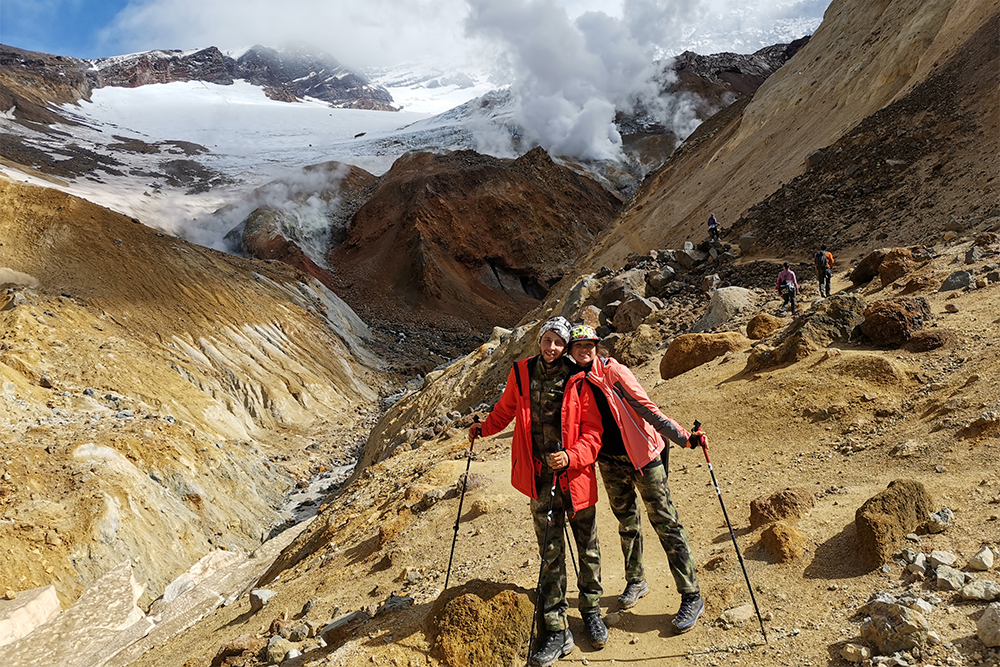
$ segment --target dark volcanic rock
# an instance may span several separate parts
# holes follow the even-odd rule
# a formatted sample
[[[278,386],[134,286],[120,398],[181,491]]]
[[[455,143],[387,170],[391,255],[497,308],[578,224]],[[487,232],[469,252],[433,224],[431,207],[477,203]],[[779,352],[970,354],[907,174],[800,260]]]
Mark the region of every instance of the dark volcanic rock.
[[[901,297],[876,302],[867,307],[864,314],[865,320],[861,327],[863,333],[871,339],[874,344],[879,346],[894,347],[902,345],[911,339],[913,335],[930,317],[930,307],[924,298]]]
[[[895,480],[889,484],[886,490],[866,501],[856,512],[855,521],[860,559],[865,565],[874,568],[889,561],[899,542],[925,520],[933,508],[932,501],[923,484],[908,480]]]
[[[231,85],[234,79],[231,65],[233,61],[215,47],[209,47],[192,53],[178,50],[164,51],[158,50],[96,60],[86,74],[96,88],[110,86],[131,88],[150,84],[197,80],[224,85]]]
[[[298,48],[278,50],[257,45],[244,52],[233,64],[233,78],[243,79],[253,84],[286,91],[298,97],[312,97],[342,107],[384,110],[393,110],[391,94],[384,88],[373,84],[362,74],[347,69],[329,54]]]

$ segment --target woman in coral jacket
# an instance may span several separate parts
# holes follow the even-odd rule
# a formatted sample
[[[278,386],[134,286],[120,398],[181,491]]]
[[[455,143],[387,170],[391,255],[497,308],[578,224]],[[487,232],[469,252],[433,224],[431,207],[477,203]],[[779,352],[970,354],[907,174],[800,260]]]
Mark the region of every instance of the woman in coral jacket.
[[[501,398],[483,423],[470,428],[470,438],[500,433],[514,419],[511,481],[515,488],[528,496],[541,556],[541,606],[546,635],[532,659],[533,664],[545,666],[568,654],[575,646],[567,620],[566,577],[563,537],[567,513],[578,549],[579,559],[579,606],[590,641],[595,648],[603,648],[607,639],[607,629],[600,617],[600,556],[596,525],[597,487],[595,465],[601,439],[601,421],[592,390],[580,371],[573,374],[563,355],[569,336],[569,322],[560,316],[543,323],[539,339],[540,355],[515,362]],[[553,519],[545,542],[547,515],[551,501]]]
[[[681,600],[680,609],[671,621],[676,631],[685,632],[692,628],[703,610],[703,603],[687,536],[671,500],[667,480],[666,438],[684,447],[707,446],[707,438],[702,432],[690,433],[661,413],[629,369],[614,359],[597,356],[598,337],[592,326],[580,325],[571,330],[569,354],[595,388],[595,396],[603,423],[602,445],[598,463],[613,512],[618,519],[622,548],[626,563],[626,588],[618,600],[622,608],[634,606],[648,591],[642,560],[642,537],[637,492],[643,499],[650,521],[665,551]]]

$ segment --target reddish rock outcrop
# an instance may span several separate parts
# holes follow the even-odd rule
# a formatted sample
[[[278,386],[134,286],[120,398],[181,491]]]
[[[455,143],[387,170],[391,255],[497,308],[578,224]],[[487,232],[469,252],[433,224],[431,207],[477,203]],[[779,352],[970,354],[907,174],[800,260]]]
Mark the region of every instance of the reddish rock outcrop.
[[[338,293],[363,316],[396,321],[433,321],[439,326],[487,330],[495,325],[512,325],[537,302],[612,220],[622,204],[619,198],[593,181],[554,163],[542,149],[535,149],[514,161],[463,151],[446,154],[413,153],[402,156],[382,178],[369,199],[354,216],[347,241],[329,252],[329,265],[336,269]]]
[[[806,535],[796,527],[779,521],[768,526],[761,534],[761,545],[780,563],[790,562],[799,558],[805,553]]]
[[[930,307],[924,298],[901,297],[875,302],[867,307],[864,314],[864,321],[861,327],[863,333],[870,338],[875,345],[887,347],[894,347],[902,345],[912,338],[913,334],[930,318]]]

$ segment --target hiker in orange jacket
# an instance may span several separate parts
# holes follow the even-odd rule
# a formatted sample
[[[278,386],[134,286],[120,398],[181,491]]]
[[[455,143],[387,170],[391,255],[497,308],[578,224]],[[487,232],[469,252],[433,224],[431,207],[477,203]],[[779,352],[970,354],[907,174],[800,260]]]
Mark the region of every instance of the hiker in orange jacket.
[[[590,641],[595,648],[602,648],[607,640],[607,629],[600,617],[600,554],[596,526],[597,486],[595,464],[601,441],[601,418],[594,401],[593,391],[581,372],[575,372],[562,356],[569,338],[569,322],[559,316],[543,323],[539,339],[540,355],[514,363],[502,396],[485,421],[471,427],[469,437],[490,436],[500,432],[514,419],[511,482],[515,488],[529,497],[542,563],[540,580],[542,616],[547,635],[532,660],[535,664],[548,665],[572,651],[575,645],[568,626],[563,535],[567,513],[579,554],[579,606]],[[550,502],[552,509],[552,522],[548,530],[548,544],[544,543]]]
[[[638,497],[642,498],[647,510],[647,518],[659,537],[681,598],[681,606],[671,622],[677,632],[686,632],[693,627],[704,608],[688,538],[680,522],[667,485],[668,440],[684,447],[707,446],[707,439],[703,432],[690,433],[660,411],[628,368],[613,358],[597,355],[599,338],[592,326],[578,325],[571,330],[569,354],[595,389],[595,397],[603,422],[602,446],[598,460],[610,504],[619,524],[622,550],[625,558],[626,588],[617,600],[622,608],[633,607],[649,590],[642,561],[643,544]]]
[[[820,251],[817,252],[814,258],[814,262],[816,269],[819,286],[820,295],[829,297],[831,293],[831,283],[834,260],[832,253],[829,252],[826,245],[822,243]]]

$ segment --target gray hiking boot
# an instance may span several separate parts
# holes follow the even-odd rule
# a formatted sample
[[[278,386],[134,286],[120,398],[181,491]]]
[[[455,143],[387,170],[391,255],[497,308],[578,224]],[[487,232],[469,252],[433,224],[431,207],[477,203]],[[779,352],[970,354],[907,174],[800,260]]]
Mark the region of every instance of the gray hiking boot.
[[[553,631],[548,633],[544,641],[539,649],[531,658],[531,664],[540,667],[547,667],[574,650],[575,646],[574,639],[571,632],[568,628],[561,631]]]
[[[593,648],[598,649],[604,648],[608,639],[608,630],[600,615],[599,611],[582,613],[584,625],[590,642]]]
[[[680,607],[677,613],[673,618],[672,623],[677,632],[682,633],[689,631],[694,625],[704,610],[703,600],[699,593],[684,593],[681,597],[681,602]]]
[[[627,609],[636,605],[639,599],[646,595],[649,591],[647,580],[642,580],[635,582],[629,582],[621,595],[617,598],[619,604],[622,609]]]

